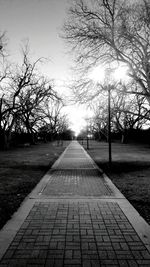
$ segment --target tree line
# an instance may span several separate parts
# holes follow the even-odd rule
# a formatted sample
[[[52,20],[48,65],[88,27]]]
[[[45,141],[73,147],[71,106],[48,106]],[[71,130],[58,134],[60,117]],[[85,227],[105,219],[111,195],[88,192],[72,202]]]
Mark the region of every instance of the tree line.
[[[122,141],[125,141],[127,133],[133,129],[141,130],[145,127],[149,128],[150,122],[150,2],[147,0],[132,1],[128,0],[76,0],[71,6],[68,12],[68,17],[63,28],[63,37],[69,44],[74,55],[77,78],[73,82],[71,86],[77,101],[82,103],[86,103],[91,106],[94,112],[94,116],[90,121],[90,127],[96,135],[107,137],[108,120],[107,119],[108,87],[107,76],[105,81],[94,82],[89,75],[92,69],[99,66],[117,66],[122,65],[127,66],[128,70],[129,81],[125,83],[121,81],[111,81],[111,128],[114,133],[120,133],[122,137]],[[101,71],[98,76],[102,76]]]
[[[54,88],[54,82],[38,72],[38,65],[45,59],[41,58],[34,61],[30,60],[30,52],[29,45],[25,44],[22,49],[21,56],[22,54],[22,62],[19,64],[12,64],[8,61],[8,57],[6,53],[5,34],[1,34],[0,39],[0,112],[0,148],[4,149],[8,148],[12,145],[17,145],[21,143],[27,143],[34,144],[39,138],[45,141],[49,140],[59,138],[66,133],[70,138],[71,132],[69,129],[68,122],[66,116],[61,114],[62,107],[64,106],[63,101]]]

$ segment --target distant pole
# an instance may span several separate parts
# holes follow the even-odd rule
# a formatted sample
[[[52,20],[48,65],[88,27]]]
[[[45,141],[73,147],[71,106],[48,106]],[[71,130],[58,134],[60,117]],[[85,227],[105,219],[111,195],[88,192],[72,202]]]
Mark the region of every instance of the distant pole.
[[[89,144],[88,131],[88,124],[87,126],[87,150],[89,150]]]
[[[111,85],[108,85],[108,139],[109,153],[109,166],[111,166],[112,159],[111,146],[111,102],[110,104],[111,98],[111,93],[110,95],[111,91]]]
[[[89,139],[87,134],[87,150],[89,150]]]

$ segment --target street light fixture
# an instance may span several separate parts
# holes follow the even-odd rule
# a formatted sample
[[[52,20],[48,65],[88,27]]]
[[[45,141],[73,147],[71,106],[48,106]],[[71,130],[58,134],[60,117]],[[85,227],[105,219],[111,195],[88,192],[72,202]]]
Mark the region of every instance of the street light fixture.
[[[111,91],[114,84],[114,82],[125,81],[129,81],[128,71],[129,72],[128,66],[123,63],[114,62],[112,65],[107,68],[106,69],[104,65],[100,65],[95,68],[90,74],[89,76],[95,83],[99,84],[104,84],[107,89],[108,93],[108,142],[109,160],[109,164],[111,167],[112,160],[111,141]]]
[[[111,144],[112,146],[111,137],[111,90],[114,85],[114,82],[120,80],[120,82],[126,79],[127,77],[127,66],[121,66],[117,68],[115,67],[110,67],[105,69],[105,81],[108,92],[108,141],[109,159],[109,165],[111,168],[112,158],[112,153]]]

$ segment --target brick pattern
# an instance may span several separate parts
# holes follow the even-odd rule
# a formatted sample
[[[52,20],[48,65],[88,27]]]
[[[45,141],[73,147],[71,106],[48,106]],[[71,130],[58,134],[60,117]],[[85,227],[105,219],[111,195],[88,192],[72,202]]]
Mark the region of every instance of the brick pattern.
[[[82,158],[80,159],[85,158],[85,153],[78,151],[80,152],[73,153],[75,152],[67,152],[64,154],[64,158],[70,158],[68,159],[73,158]]]
[[[87,156],[84,151],[79,144],[80,143],[75,142],[74,144],[74,142],[70,144],[67,149],[63,155],[63,156],[57,165],[56,169],[58,170],[59,169],[91,169],[95,168],[90,158],[88,157]]]
[[[86,158],[67,158],[63,157],[61,161],[59,162],[57,166],[57,170],[60,169],[93,169],[94,167],[92,163],[89,159],[85,157]]]
[[[46,187],[42,193],[43,196],[93,196],[97,197],[104,196],[109,196],[113,195],[112,191],[111,190],[105,182],[100,173],[99,170],[95,169],[83,170],[65,170],[53,171],[53,172],[48,183]]]
[[[77,266],[84,267],[91,267],[95,266],[106,267],[112,266],[117,267],[139,267],[150,266],[150,255],[131,225],[120,208],[117,203],[110,202],[92,201],[88,202],[84,201],[58,201],[56,202],[37,202],[33,207],[0,263],[0,267],[12,266],[27,267],[32,266],[53,267],[57,267],[61,266],[66,267]]]

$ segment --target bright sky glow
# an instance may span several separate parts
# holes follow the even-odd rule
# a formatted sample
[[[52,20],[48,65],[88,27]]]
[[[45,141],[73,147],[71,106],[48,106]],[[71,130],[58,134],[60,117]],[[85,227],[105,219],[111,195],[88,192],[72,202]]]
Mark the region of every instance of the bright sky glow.
[[[91,117],[92,116],[92,112],[91,110],[87,110],[85,106],[81,105],[83,106],[75,105],[77,106],[68,106],[64,107],[64,112],[68,114],[67,116],[71,123],[71,128],[75,133],[76,137],[81,131],[81,130],[85,128],[87,124],[87,120],[86,119]]]
[[[71,128],[73,128],[71,129],[75,132],[75,136],[78,136],[81,131],[86,125],[86,123],[84,119],[77,116],[71,121],[73,121],[72,124]]]
[[[111,67],[112,69],[111,77],[107,77],[110,78],[112,80],[117,81],[128,82],[129,80],[128,71],[128,66],[120,63],[119,65],[115,66],[116,64]],[[104,82],[106,78],[106,73],[107,67],[108,66],[100,65],[96,67],[90,72],[89,77],[91,79],[96,83],[104,83]],[[109,70],[109,66],[108,68]]]
[[[100,82],[104,82],[105,76],[105,70],[103,66],[102,65],[98,65],[100,66],[97,66],[94,68],[93,69],[90,73],[89,76],[90,79],[97,83]]]
[[[128,82],[130,78],[129,79],[128,72],[129,70],[127,65],[123,64],[120,64],[115,70],[113,75],[115,80],[124,82]]]

